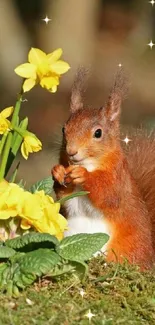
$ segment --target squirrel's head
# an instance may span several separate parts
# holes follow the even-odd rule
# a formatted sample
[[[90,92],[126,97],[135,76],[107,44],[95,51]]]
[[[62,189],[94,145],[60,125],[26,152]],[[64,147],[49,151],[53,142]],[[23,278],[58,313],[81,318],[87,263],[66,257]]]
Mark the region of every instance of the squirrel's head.
[[[66,151],[70,161],[73,164],[80,164],[85,166],[90,171],[97,168],[97,166],[103,163],[104,159],[109,153],[114,151],[118,147],[119,139],[119,121],[122,97],[124,96],[124,80],[122,77],[122,72],[120,69],[116,76],[115,82],[107,102],[104,107],[98,108],[84,108],[82,97],[83,83],[85,71],[81,68],[77,74],[72,90],[71,101],[71,113],[68,120],[63,127],[64,141],[66,147]]]

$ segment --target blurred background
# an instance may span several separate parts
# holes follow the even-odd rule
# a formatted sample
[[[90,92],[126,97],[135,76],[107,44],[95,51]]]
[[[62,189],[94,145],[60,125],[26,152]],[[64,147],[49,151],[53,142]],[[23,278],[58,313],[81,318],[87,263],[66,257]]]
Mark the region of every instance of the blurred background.
[[[25,94],[26,101],[22,104],[22,116],[29,115],[29,130],[33,131],[43,141],[43,152],[31,155],[28,162],[22,161],[19,175],[30,183],[49,175],[52,165],[56,163],[58,155],[57,144],[61,136],[61,127],[69,114],[70,89],[77,69],[80,64],[89,67],[91,71],[86,93],[86,103],[94,107],[102,106],[107,98],[115,74],[121,63],[124,67],[130,79],[130,88],[128,99],[123,103],[122,122],[126,127],[131,125],[137,127],[143,125],[149,129],[155,126],[155,45],[152,49],[147,45],[151,40],[155,43],[155,7],[149,1],[143,0],[57,0],[0,0],[0,110],[15,103],[16,97],[21,85],[21,79],[14,72],[15,67],[27,61],[27,54],[31,47],[37,47],[46,52],[51,52],[60,46],[63,50],[63,59],[69,63],[71,67],[70,71],[62,77],[57,93],[51,94],[39,87],[35,87],[31,92]],[[50,20],[47,25],[43,19],[47,16]]]

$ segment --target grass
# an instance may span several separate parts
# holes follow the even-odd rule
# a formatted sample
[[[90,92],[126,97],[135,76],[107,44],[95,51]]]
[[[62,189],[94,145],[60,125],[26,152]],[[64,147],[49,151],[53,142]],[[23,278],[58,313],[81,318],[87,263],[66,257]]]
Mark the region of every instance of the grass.
[[[50,324],[59,325],[73,325],[75,324],[86,325],[90,323],[98,325],[111,325],[115,324],[126,325],[143,325],[141,324],[151,325],[155,324],[155,272],[151,272],[139,273],[138,268],[124,263],[124,266],[113,264],[106,265],[105,261],[103,257],[96,257],[91,260],[89,264],[89,277],[82,285],[76,277],[64,278],[52,282],[45,279],[36,284],[22,293],[18,299],[11,299],[1,294],[0,297],[0,325],[29,325],[33,324],[42,325]],[[95,315],[90,322],[85,315],[89,309]],[[81,287],[85,292],[84,298],[79,294]],[[30,299],[30,304],[28,304],[27,298]]]

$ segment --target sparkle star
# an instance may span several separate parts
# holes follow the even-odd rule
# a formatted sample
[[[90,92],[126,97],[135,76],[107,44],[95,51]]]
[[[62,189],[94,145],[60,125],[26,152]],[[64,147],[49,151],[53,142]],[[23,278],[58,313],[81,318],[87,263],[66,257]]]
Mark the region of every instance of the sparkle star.
[[[91,318],[96,316],[96,315],[92,313],[90,309],[89,310],[87,314],[85,314],[85,318],[86,316],[89,320],[89,323],[91,323]]]
[[[122,67],[122,64],[120,63],[119,62],[118,67]]]
[[[83,298],[86,293],[82,288],[80,291],[81,292],[79,292],[82,297]]]
[[[52,19],[48,18],[47,14],[46,17],[43,19],[42,19],[46,24],[47,25],[51,20]]]
[[[123,141],[127,144],[126,145],[131,141],[133,140],[129,139],[126,135],[125,139],[121,140]]]
[[[155,1],[153,0],[149,1],[150,4],[152,4],[152,7],[155,3]]]
[[[152,41],[151,39],[150,43],[149,43],[146,45],[150,46],[151,50],[154,45],[155,45]]]

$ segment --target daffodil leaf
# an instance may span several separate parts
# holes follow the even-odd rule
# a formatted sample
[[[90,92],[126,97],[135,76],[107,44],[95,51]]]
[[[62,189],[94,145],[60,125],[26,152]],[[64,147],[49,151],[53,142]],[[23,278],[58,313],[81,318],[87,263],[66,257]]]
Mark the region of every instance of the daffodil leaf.
[[[7,175],[7,174],[10,169],[17,154],[21,145],[23,139],[22,139],[21,135],[19,135],[15,130],[12,137],[11,146],[11,152],[10,150],[9,155],[6,168],[5,175]],[[19,125],[19,130],[24,131],[27,129],[28,122],[28,118],[26,117],[27,118],[23,119]],[[16,127],[17,129],[17,126]]]
[[[20,164],[20,162],[18,162],[18,163],[10,178],[9,181],[9,182],[13,182],[11,183],[15,182],[17,174]]]
[[[6,240],[5,245],[6,243],[6,246],[10,247],[16,250],[20,250],[23,248],[24,248],[23,250],[29,251],[27,250],[32,250],[37,247],[42,243],[44,247],[54,247],[59,245],[59,242],[56,237],[49,234],[36,232],[30,232],[30,233],[23,235],[25,236],[20,236],[12,239]]]
[[[45,190],[44,191],[46,195],[47,195],[51,194],[54,182],[51,176],[49,177],[42,179],[44,180],[39,181],[30,187],[29,190],[31,193],[35,193],[37,191]]]
[[[22,136],[20,135],[15,131],[14,134],[12,144],[12,152],[14,156],[16,156],[23,140]],[[21,121],[19,125],[19,129],[21,129],[21,131],[25,131],[27,129],[28,123],[28,119],[27,117]]]
[[[86,234],[82,233],[84,234],[79,234],[67,237],[62,240],[56,250],[61,257],[68,260],[75,261],[83,261],[83,262],[89,259],[90,258],[105,245],[109,238],[110,237],[106,234],[102,233]]]
[[[89,194],[89,192],[85,191],[78,191],[80,192],[76,192],[70,195],[64,197],[57,201],[58,203],[62,204],[68,200],[73,198],[76,197],[77,197]]]
[[[0,259],[8,258],[13,256],[13,254],[14,256],[16,252],[13,248],[4,246],[0,246]]]
[[[43,248],[39,249],[29,252],[19,259],[18,263],[19,263],[20,272],[26,276],[28,274],[33,274],[37,276],[41,276],[49,272],[51,269],[52,268],[59,263],[61,259],[59,255],[55,252],[50,249],[41,249]]]
[[[21,179],[18,184],[19,186],[20,187],[24,189],[26,184],[26,180],[25,182],[23,179]]]

